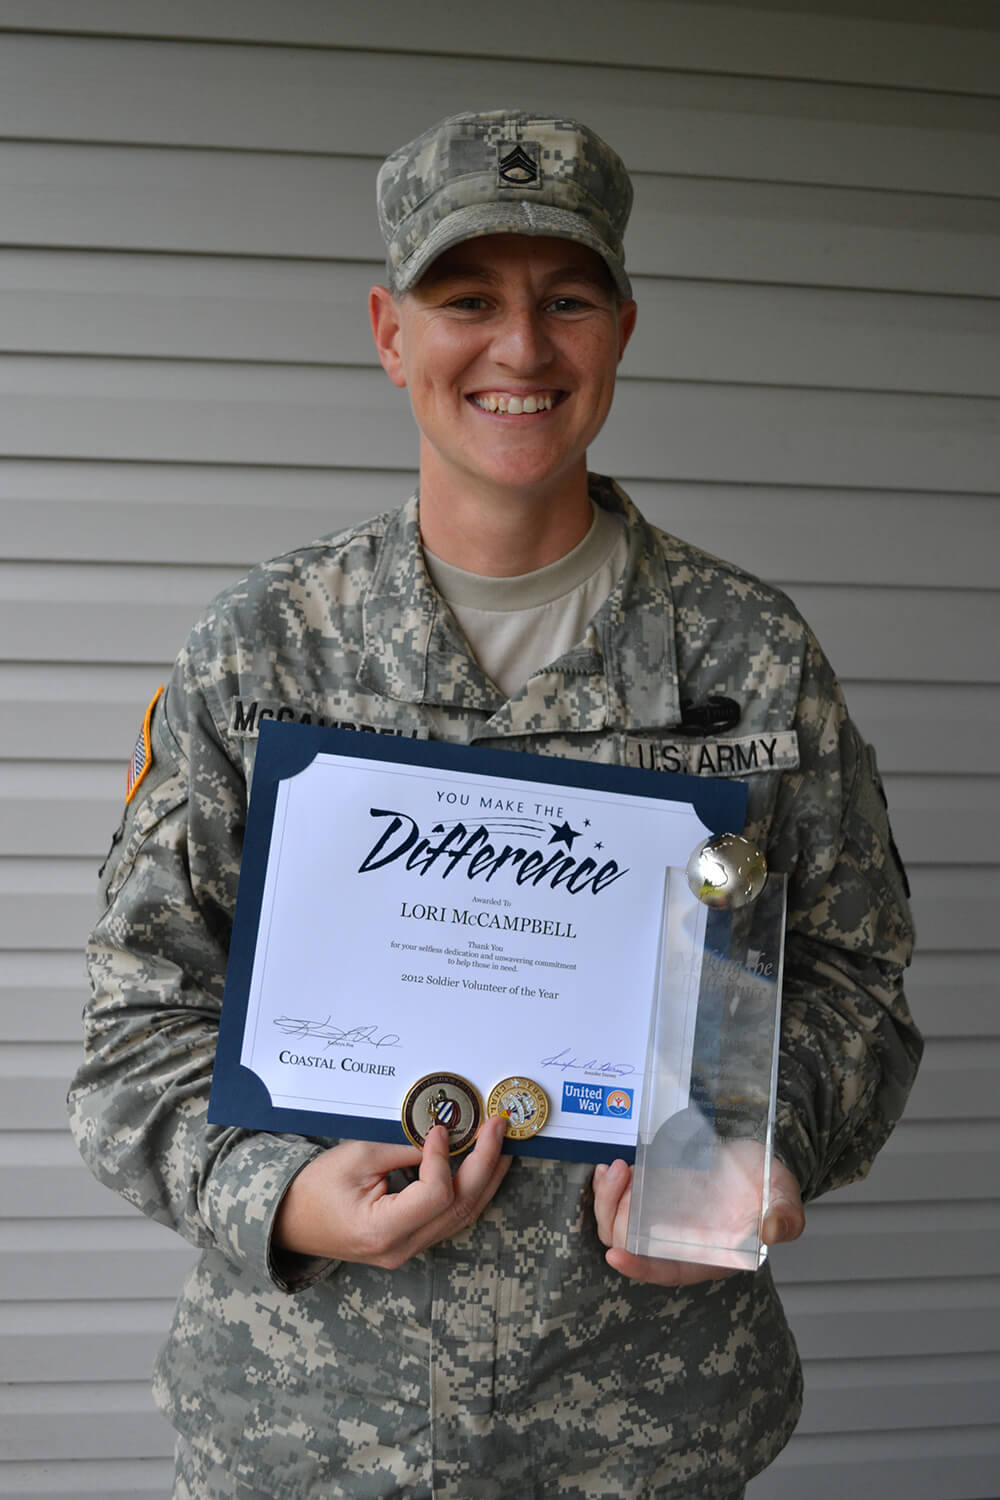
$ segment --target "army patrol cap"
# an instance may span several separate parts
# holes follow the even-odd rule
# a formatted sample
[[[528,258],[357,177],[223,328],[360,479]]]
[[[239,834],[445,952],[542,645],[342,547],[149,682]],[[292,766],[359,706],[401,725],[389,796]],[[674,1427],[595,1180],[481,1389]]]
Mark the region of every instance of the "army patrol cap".
[[[624,163],[598,135],[574,120],[507,111],[452,115],[387,157],[377,175],[378,220],[387,251],[387,272],[393,292],[409,291],[438,256],[461,241],[498,233],[564,238],[591,248],[606,262],[619,295],[627,299],[633,295],[624,263],[623,237],[634,195]]]

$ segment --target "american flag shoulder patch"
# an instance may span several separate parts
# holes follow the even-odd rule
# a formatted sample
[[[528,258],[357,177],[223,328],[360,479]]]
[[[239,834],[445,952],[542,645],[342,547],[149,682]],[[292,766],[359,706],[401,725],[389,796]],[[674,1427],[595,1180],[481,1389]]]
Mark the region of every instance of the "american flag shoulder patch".
[[[152,766],[152,754],[150,728],[153,711],[164,690],[161,684],[147,707],[128,765],[126,776],[126,806],[130,803],[144,778]]]

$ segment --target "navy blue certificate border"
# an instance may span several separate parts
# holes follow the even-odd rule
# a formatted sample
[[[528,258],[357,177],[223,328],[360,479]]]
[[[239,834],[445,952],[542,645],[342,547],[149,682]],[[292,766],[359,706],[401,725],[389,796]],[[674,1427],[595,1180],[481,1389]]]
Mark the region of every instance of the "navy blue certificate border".
[[[706,828],[715,833],[742,831],[748,791],[744,782],[661,772],[510,751],[461,746],[441,742],[265,720],[260,726],[208,1114],[209,1123],[309,1136],[326,1141],[347,1138],[407,1144],[401,1123],[360,1116],[274,1106],[265,1084],[240,1062],[279,783],[302,772],[319,754],[347,756],[377,762],[413,765],[495,778],[578,788],[691,805]],[[634,1148],[547,1136],[504,1145],[513,1154],[597,1163],[634,1158]],[[454,1060],[442,1057],[441,1068],[450,1069]]]

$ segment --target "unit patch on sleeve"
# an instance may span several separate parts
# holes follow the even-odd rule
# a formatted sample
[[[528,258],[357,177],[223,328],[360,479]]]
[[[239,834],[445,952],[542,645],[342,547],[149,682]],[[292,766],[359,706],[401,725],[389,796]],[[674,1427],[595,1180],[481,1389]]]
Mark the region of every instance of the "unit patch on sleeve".
[[[637,768],[671,773],[734,778],[754,774],[795,769],[799,764],[797,733],[794,729],[732,738],[685,740],[627,738],[625,744],[626,764]]]
[[[147,707],[127,769],[126,778],[126,806],[131,802],[142,781],[150,769],[153,762],[150,729],[153,711],[164,690],[162,683]]]

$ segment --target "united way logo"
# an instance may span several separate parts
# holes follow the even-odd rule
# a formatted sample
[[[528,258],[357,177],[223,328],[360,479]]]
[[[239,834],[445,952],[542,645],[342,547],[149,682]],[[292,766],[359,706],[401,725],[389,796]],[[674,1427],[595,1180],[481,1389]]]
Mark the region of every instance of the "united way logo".
[[[586,1082],[564,1081],[562,1096],[562,1110],[568,1113],[583,1113],[597,1116],[627,1118],[632,1115],[634,1090]]]

